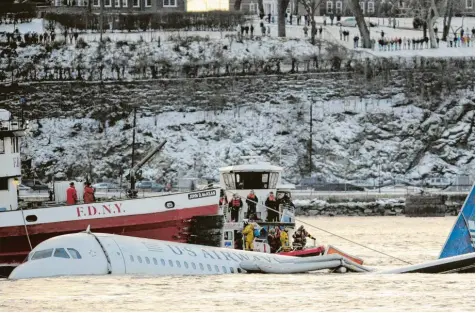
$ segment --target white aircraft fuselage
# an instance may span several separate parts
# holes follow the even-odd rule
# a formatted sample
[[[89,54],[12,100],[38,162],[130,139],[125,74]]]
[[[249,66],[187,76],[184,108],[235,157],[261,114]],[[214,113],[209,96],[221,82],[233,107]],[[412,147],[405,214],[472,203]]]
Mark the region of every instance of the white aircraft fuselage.
[[[265,263],[286,263],[297,258],[288,256],[275,255],[263,253],[180,243],[116,235],[97,233],[84,232],[80,233],[63,235],[49,239],[41,243],[30,252],[27,261],[18,266],[8,278],[15,279],[42,277],[80,275],[104,275],[111,274],[115,275],[128,274],[164,275],[209,275],[239,273],[247,272],[239,265],[245,261]]]

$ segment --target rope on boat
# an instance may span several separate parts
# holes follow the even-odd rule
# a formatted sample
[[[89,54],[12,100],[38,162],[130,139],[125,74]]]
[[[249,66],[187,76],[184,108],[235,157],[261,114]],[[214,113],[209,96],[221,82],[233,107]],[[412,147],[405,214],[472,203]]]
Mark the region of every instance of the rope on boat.
[[[29,247],[30,245],[30,250],[33,250],[31,242],[28,231],[25,218],[24,213],[21,205],[20,207],[21,211],[24,225],[25,230],[27,239],[28,239]],[[11,206],[10,207],[11,209]]]
[[[375,249],[365,245],[346,238],[319,227],[313,225],[304,221],[294,217],[295,220],[299,222],[308,226],[324,232],[355,244],[364,248],[368,249],[386,256],[400,261],[407,264],[411,265],[413,264],[409,262],[400,258],[396,257],[386,253]],[[245,199],[246,200],[254,203],[269,210],[273,211],[279,214],[280,212],[277,210],[268,207],[255,201],[249,199]],[[234,195],[235,193],[229,191],[225,191],[225,192],[230,193]],[[237,195],[242,199],[244,199],[243,197],[238,194]]]

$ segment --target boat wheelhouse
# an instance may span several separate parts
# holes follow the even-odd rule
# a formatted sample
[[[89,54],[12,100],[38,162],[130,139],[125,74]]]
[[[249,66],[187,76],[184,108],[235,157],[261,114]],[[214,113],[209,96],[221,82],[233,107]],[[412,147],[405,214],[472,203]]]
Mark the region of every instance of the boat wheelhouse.
[[[260,235],[255,236],[254,241],[254,250],[264,252],[272,252],[267,241],[267,235],[271,229],[287,230],[290,236],[295,227],[294,214],[294,207],[291,201],[291,193],[292,185],[281,185],[283,168],[269,163],[255,160],[253,163],[229,166],[220,168],[220,185],[225,194],[228,203],[234,195],[238,195],[243,202],[243,206],[238,215],[238,221],[232,221],[230,213],[226,208],[226,203],[222,211],[225,216],[225,222],[223,230],[223,246],[228,248],[243,249],[242,233],[244,220],[248,220],[248,206],[246,202],[247,197],[252,190],[257,197],[256,208],[256,220],[251,221],[259,225]],[[268,221],[268,208],[264,205],[271,191],[274,194],[278,203],[277,209],[279,212],[278,219],[273,221]],[[286,195],[288,202],[283,201]],[[281,189],[278,187],[285,187]]]

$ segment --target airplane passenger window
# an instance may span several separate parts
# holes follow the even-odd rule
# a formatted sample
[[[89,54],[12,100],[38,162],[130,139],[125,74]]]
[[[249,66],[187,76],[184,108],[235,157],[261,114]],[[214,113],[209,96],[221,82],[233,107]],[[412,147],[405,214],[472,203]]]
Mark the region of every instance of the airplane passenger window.
[[[140,264],[141,262],[142,264],[142,260],[140,256],[137,256],[137,258]]]
[[[231,267],[230,268],[230,272],[233,273],[234,273],[234,269]]]
[[[161,259],[161,263],[164,267],[165,265],[165,260],[163,259]]]
[[[147,264],[150,264],[150,261],[148,257],[145,257],[145,260]]]
[[[207,264],[207,267],[210,272],[212,271],[211,265],[209,264]]]
[[[219,272],[219,268],[216,264],[215,267],[216,272]]]
[[[188,270],[189,267],[187,262],[184,262],[185,269],[186,267]]]
[[[64,248],[56,248],[54,253],[54,257],[63,258],[69,259],[70,257]]]
[[[193,269],[196,269],[196,266],[194,262],[191,263]]]
[[[173,266],[173,261],[171,260],[169,260],[169,264],[172,268]]]
[[[227,273],[227,270],[225,266],[222,266],[223,272],[226,273]]]
[[[178,261],[176,261],[177,267],[180,268],[181,266],[180,262]]]
[[[51,257],[53,252],[53,249],[45,249],[47,250],[42,250],[35,252],[31,259],[31,260],[35,260],[40,259]]]
[[[243,273],[242,272],[241,268],[237,268],[237,272],[239,273]]]
[[[202,263],[199,263],[200,268],[203,272],[204,268],[204,267]]]
[[[153,258],[154,265],[158,265],[157,259],[155,258]]]
[[[134,258],[131,254],[130,257],[131,262],[134,262]]]
[[[71,248],[67,248],[67,249],[69,253],[73,259],[80,259],[82,258],[79,252],[75,249]]]

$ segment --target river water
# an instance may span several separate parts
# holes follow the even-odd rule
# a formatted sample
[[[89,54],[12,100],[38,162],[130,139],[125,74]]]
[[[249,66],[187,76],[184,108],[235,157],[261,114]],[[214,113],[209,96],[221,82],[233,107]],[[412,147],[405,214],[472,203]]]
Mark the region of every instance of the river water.
[[[212,276],[154,277],[135,276],[115,277],[111,276],[37,279],[17,281],[0,280],[0,311],[201,311],[409,311],[475,311],[475,274],[450,274],[440,275],[418,274],[389,275],[373,274],[329,274],[317,272],[311,274],[287,275],[267,275],[253,274]],[[437,258],[441,248],[454,222],[456,217],[418,218],[394,217],[318,217],[301,219],[304,221],[414,264]],[[402,266],[403,262],[361,247],[307,226],[319,243],[332,244],[341,249],[364,259],[364,265],[381,269]]]

